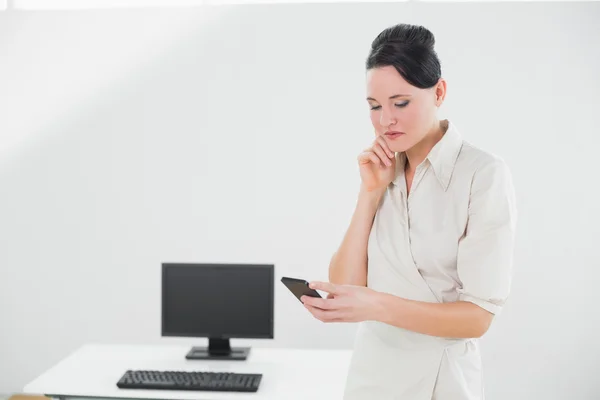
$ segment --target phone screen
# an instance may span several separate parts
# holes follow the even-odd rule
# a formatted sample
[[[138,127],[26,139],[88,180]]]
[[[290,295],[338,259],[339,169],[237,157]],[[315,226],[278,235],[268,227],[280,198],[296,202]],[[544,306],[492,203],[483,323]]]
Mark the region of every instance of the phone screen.
[[[301,297],[304,295],[314,297],[323,297],[315,290],[310,288],[307,281],[302,279],[283,277],[281,280],[291,292],[295,295],[297,299],[301,301]]]

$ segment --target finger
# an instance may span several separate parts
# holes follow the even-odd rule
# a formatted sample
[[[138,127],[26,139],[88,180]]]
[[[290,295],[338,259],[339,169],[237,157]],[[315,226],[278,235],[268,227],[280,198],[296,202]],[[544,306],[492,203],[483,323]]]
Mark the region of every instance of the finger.
[[[392,164],[390,160],[390,158],[382,146],[379,142],[375,142],[373,146],[373,150],[383,162],[386,166],[391,166]]]
[[[393,158],[394,158],[394,152],[390,149],[388,144],[383,137],[384,136],[379,136],[376,138],[376,142],[380,144],[384,150],[387,155],[388,155],[390,159]]]
[[[338,313],[334,311],[324,310],[314,307],[310,305],[304,305],[307,309],[314,317],[323,322],[333,322],[339,320],[339,315]]]
[[[314,281],[309,284],[310,288],[323,291],[329,293],[336,295],[341,294],[343,290],[341,286],[342,285],[337,285],[329,282],[315,281]]]
[[[358,159],[361,164],[367,164],[367,163],[371,162],[376,165],[383,167],[385,166],[382,160],[371,150],[363,152],[359,155]]]
[[[303,303],[318,308],[322,310],[329,310],[338,309],[337,304],[330,299],[326,299],[308,296],[302,296],[301,299]]]

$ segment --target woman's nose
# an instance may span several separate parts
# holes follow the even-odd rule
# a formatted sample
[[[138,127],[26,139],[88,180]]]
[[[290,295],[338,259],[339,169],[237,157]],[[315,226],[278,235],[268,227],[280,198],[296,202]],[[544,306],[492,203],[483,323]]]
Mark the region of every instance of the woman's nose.
[[[387,111],[382,108],[382,110],[380,114],[380,124],[385,127],[388,127],[392,125],[396,122],[391,112]]]

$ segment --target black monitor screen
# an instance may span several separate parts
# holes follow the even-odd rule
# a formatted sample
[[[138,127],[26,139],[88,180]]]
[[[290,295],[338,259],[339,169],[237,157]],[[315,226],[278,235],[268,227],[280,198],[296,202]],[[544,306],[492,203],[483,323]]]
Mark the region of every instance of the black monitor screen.
[[[162,283],[162,336],[200,337],[249,338],[273,338],[273,328],[274,265],[189,264],[163,264]]]

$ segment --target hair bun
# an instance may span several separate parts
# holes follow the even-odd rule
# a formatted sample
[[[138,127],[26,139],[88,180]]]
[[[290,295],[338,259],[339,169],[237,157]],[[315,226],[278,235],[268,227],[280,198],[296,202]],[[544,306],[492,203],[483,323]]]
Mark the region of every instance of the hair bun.
[[[423,46],[429,49],[433,49],[435,45],[435,38],[433,33],[423,26],[407,24],[398,24],[382,32],[382,37],[378,38],[381,40],[375,40],[373,44],[377,42],[380,45],[386,42],[391,42],[414,46]]]

